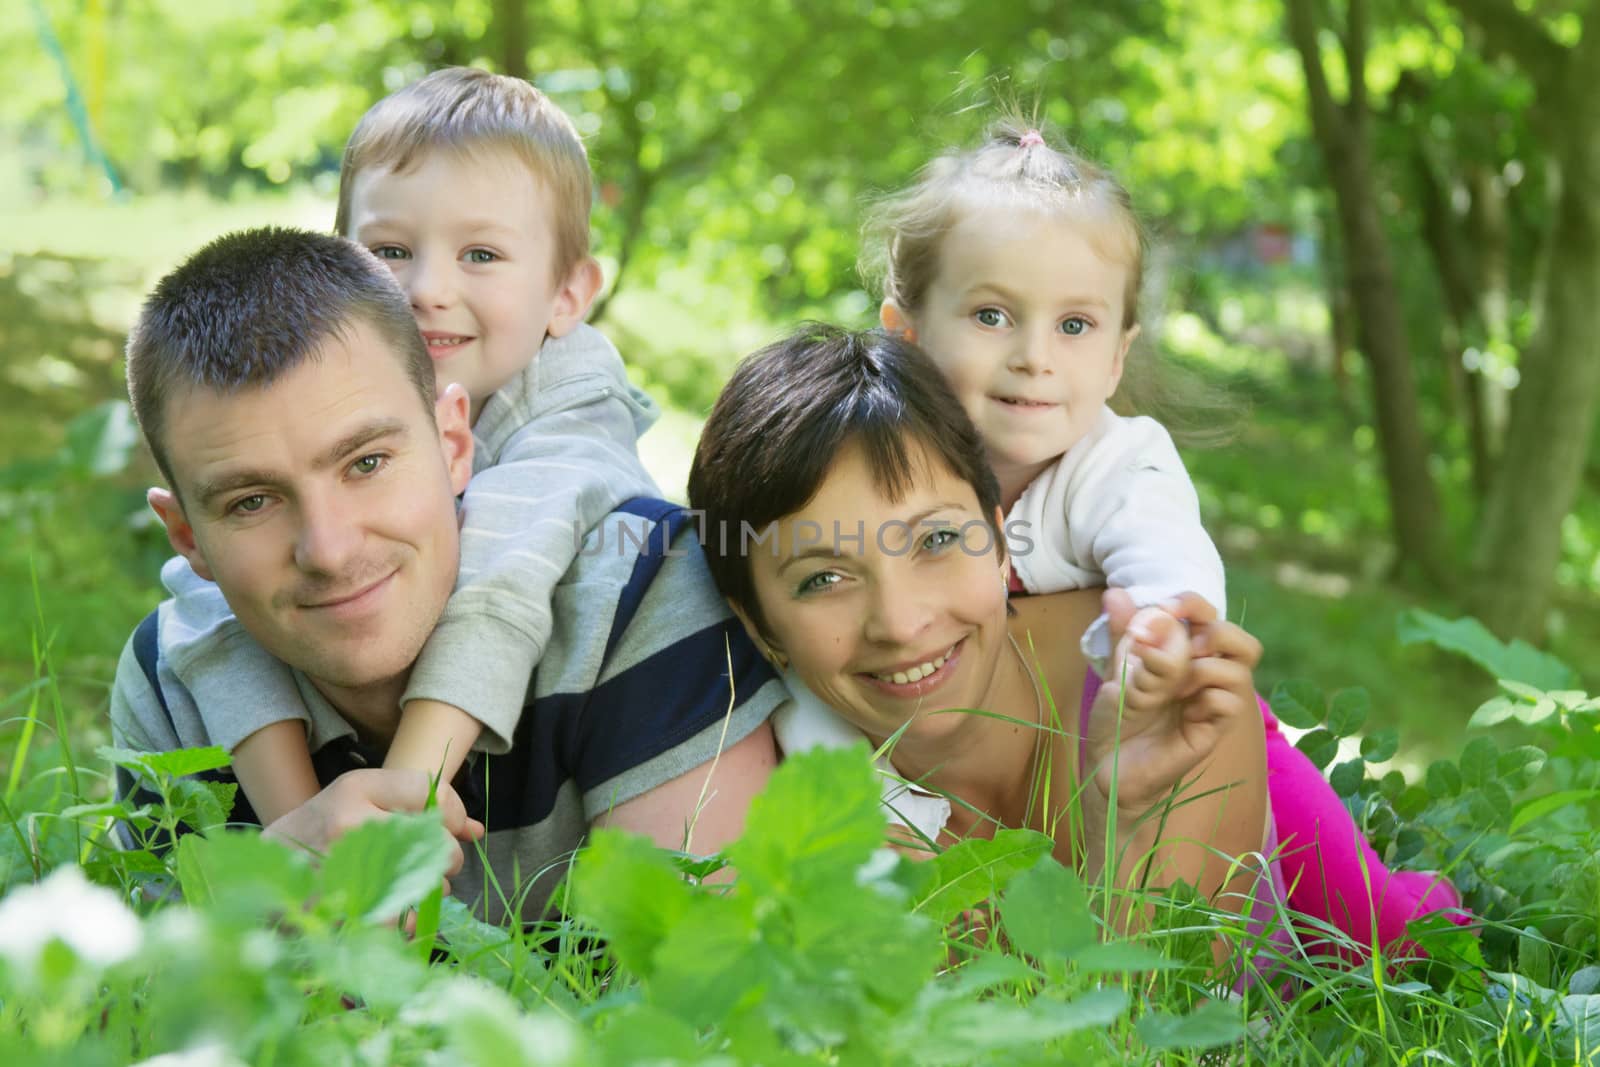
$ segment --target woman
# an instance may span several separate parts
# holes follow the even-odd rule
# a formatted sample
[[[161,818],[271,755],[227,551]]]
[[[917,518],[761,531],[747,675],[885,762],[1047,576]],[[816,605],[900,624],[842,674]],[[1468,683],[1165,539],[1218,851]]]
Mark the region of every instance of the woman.
[[[898,734],[891,755],[899,774],[960,799],[945,830],[953,839],[1023,825],[1055,835],[1057,858],[1072,863],[1080,846],[1092,877],[1112,863],[1116,885],[1164,886],[1181,878],[1224,906],[1240,906],[1255,877],[1226,858],[1260,851],[1266,842],[1267,810],[1263,728],[1250,681],[1260,646],[1238,627],[1218,621],[1199,598],[1135,613],[1124,599],[1106,598],[1118,643],[1111,680],[1096,690],[1076,640],[1102,609],[1099,592],[1073,592],[1007,605],[1008,565],[996,484],[975,429],[933,365],[914,347],[891,336],[810,326],[749,358],[735,372],[704,428],[689,480],[690,504],[704,513],[708,559],[714,578],[760,648],[878,745]],[[1083,719],[1053,730],[1052,701],[1075,708],[1079,692],[1086,696]],[[1068,833],[1077,802],[1082,833]],[[941,713],[980,708],[991,715]]]

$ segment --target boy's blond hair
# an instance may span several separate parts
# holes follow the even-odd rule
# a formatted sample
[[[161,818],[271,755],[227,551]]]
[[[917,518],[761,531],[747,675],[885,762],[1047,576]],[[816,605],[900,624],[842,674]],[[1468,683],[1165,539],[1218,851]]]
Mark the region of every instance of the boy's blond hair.
[[[564,278],[589,254],[589,219],[592,199],[591,176],[586,152],[572,121],[547,96],[526,81],[466,66],[441,69],[381,100],[366,112],[348,141],[342,161],[335,229],[348,237],[353,180],[360,171],[375,166],[403,171],[417,164],[425,153],[440,149],[466,154],[482,148],[505,148],[515,152],[550,192],[556,278]]]

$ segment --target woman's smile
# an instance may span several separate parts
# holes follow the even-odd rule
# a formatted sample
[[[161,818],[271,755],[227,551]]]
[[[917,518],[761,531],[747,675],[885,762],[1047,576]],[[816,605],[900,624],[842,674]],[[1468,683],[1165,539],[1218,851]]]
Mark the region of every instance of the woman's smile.
[[[915,660],[907,664],[878,671],[859,672],[858,676],[880,691],[890,696],[903,699],[915,699],[924,697],[944,685],[956,670],[966,638],[962,638],[953,645],[927,659]]]

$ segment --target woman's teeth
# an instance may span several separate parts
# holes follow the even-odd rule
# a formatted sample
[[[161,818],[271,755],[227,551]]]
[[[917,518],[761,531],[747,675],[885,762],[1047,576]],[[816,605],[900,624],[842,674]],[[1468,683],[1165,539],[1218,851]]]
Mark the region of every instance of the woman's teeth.
[[[886,674],[873,674],[872,676],[879,680],[896,684],[906,684],[918,681],[929,676],[942,667],[954,650],[952,645],[952,649],[948,650],[934,660],[925,662],[906,671],[898,671]]]

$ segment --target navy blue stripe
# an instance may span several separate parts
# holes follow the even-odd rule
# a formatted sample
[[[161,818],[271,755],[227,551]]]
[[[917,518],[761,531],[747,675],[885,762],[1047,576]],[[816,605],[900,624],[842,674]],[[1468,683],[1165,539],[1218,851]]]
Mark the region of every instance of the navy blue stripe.
[[[640,497],[624,502],[616,510],[652,520],[655,524],[639,553],[629,579],[619,596],[602,662],[610,657],[636,613],[640,604],[659,571],[679,533],[688,521],[688,513],[681,507],[659,499]]]

